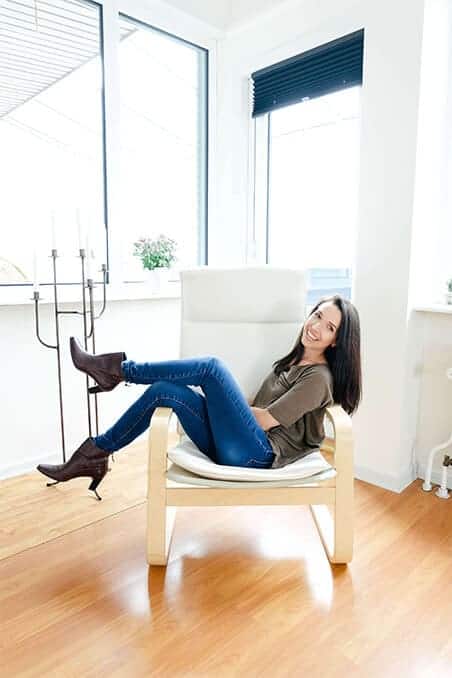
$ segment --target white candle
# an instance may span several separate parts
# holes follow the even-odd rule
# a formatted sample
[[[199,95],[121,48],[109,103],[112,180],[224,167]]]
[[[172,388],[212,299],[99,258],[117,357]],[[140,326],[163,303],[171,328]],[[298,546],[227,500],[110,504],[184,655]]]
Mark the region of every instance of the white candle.
[[[77,228],[78,234],[79,250],[83,249],[84,244],[83,243],[82,226],[81,221],[81,217],[80,208],[76,208],[76,214]]]
[[[57,249],[56,230],[56,225],[55,214],[53,210],[51,213],[51,234],[52,246],[52,250],[56,250]]]
[[[86,275],[87,279],[92,279],[91,272],[91,255],[90,242],[89,233],[88,231],[86,238]]]
[[[38,265],[37,254],[36,249],[34,249],[33,256],[33,292],[39,292],[38,270]]]

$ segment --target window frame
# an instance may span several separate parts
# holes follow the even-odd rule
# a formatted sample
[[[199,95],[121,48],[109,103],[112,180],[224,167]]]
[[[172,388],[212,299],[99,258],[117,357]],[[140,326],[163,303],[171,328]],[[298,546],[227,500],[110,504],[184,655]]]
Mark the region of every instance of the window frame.
[[[103,210],[105,219],[107,264],[109,273],[108,282],[123,285],[125,276],[121,263],[121,228],[118,196],[120,155],[119,150],[120,71],[119,66],[119,20],[121,15],[205,50],[207,62],[205,122],[205,144],[202,150],[204,157],[203,167],[205,186],[203,224],[199,234],[198,265],[209,264],[209,226],[216,201],[214,150],[216,110],[216,86],[217,40],[220,30],[201,25],[193,18],[169,7],[145,7],[137,0],[85,0],[87,4],[99,7],[100,21],[100,53],[102,60],[103,87],[101,94],[101,108],[103,115],[103,169],[104,201]],[[33,282],[19,283],[0,283],[0,291],[5,288],[32,287]],[[63,283],[68,286],[80,284],[75,282]]]
[[[211,188],[215,186],[213,157],[215,132],[215,108],[216,92],[215,88],[216,50],[216,30],[210,35],[201,31],[196,21],[187,15],[182,21],[179,12],[151,7],[147,8],[131,0],[114,1],[96,0],[104,6],[105,43],[109,46],[108,62],[109,66],[108,75],[105,79],[105,92],[106,102],[111,102],[110,106],[106,104],[106,126],[107,184],[108,222],[110,227],[111,271],[111,281],[122,285],[127,274],[122,268],[120,211],[118,198],[119,194],[119,165],[120,161],[119,142],[120,135],[119,120],[120,90],[119,67],[119,19],[120,15],[203,49],[207,52],[207,68],[205,124],[206,128],[205,158],[204,162],[206,190],[204,198],[204,226],[199,235],[199,249],[203,248],[204,261],[198,261],[199,264],[208,264],[209,226],[216,196]],[[104,54],[108,51],[105,47]]]
[[[209,130],[209,114],[208,110],[209,96],[209,50],[184,38],[175,35],[161,28],[156,27],[135,17],[120,11],[117,16],[136,25],[144,30],[150,29],[177,41],[179,41],[204,52],[206,61],[205,78],[202,84],[202,94],[205,107],[200,116],[204,118],[201,123],[202,129],[205,133],[201,140],[198,159],[201,163],[200,176],[200,183],[205,185],[205,190],[204,195],[200,203],[201,221],[202,225],[198,233],[197,262],[193,265],[205,265],[208,261],[208,251],[207,247],[208,239],[208,206],[207,197],[209,193],[209,177],[208,173],[209,163],[209,158],[208,154],[209,144],[208,134]],[[127,277],[127,272],[123,271],[122,278]],[[119,92],[120,90],[120,79],[119,81]]]

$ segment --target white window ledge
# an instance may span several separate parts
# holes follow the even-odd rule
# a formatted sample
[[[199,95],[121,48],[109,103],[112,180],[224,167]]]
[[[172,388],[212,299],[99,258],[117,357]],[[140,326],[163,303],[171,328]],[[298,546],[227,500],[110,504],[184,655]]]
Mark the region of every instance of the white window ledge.
[[[107,302],[134,300],[147,300],[180,299],[180,281],[164,283],[158,293],[154,291],[148,283],[136,283],[108,284],[106,292]],[[26,306],[34,304],[32,286],[26,286],[8,287],[0,287],[0,306],[15,306],[19,305]],[[58,303],[81,303],[81,293],[80,286],[74,285],[58,286]],[[40,286],[40,304],[53,304],[53,286]],[[96,284],[94,292],[94,300],[96,305],[103,300],[102,285]]]
[[[452,305],[436,303],[437,304],[432,304],[416,306],[412,309],[417,312],[434,313],[452,314]]]

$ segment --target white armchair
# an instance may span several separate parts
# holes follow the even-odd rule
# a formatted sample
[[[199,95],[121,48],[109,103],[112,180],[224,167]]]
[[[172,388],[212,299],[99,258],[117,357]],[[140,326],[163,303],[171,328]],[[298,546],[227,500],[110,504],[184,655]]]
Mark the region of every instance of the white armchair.
[[[279,505],[309,505],[329,560],[333,563],[351,562],[353,546],[353,445],[351,419],[340,406],[336,405],[326,410],[326,429],[328,434],[321,447],[319,454],[332,457],[328,465],[329,472],[294,481],[284,480],[284,469],[279,469],[281,476],[277,482],[246,482],[203,479],[182,471],[168,460],[168,435],[170,419],[174,412],[169,408],[158,408],[152,416],[149,437],[147,559],[150,565],[165,565],[167,561],[176,506]],[[287,354],[292,347],[304,320],[305,296],[305,277],[302,271],[261,266],[227,269],[204,267],[181,272],[182,299],[181,308],[181,358],[215,354],[229,366],[247,398],[253,397],[275,360]]]

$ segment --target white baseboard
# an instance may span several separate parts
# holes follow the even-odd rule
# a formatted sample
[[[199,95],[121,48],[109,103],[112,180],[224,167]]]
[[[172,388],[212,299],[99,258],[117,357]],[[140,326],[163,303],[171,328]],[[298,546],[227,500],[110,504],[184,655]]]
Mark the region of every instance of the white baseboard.
[[[32,457],[28,457],[14,464],[10,464],[0,465],[0,480],[28,473],[35,470],[38,464],[60,464],[64,463],[61,450],[57,452]],[[144,440],[149,433],[146,431],[134,440],[132,446]],[[66,461],[70,458],[74,451],[74,447],[66,450]],[[170,425],[170,429],[171,431],[174,427]]]
[[[400,493],[414,481],[417,477],[417,475],[414,468],[410,468],[404,473],[397,476],[393,474],[379,472],[369,468],[355,465],[354,468],[354,474],[355,478],[397,493]]]
[[[441,485],[441,476],[442,474],[441,469],[437,470],[433,469],[431,475],[431,483],[435,485]],[[418,467],[418,477],[425,480],[426,471],[427,465],[419,462]],[[446,487],[452,490],[452,465],[448,469],[447,480]]]
[[[28,473],[36,469],[37,465],[42,463],[47,464],[59,464],[63,463],[62,452],[56,452],[44,456],[40,455],[39,457],[30,457],[15,464],[11,465],[6,465],[0,466],[0,479],[4,479]]]

